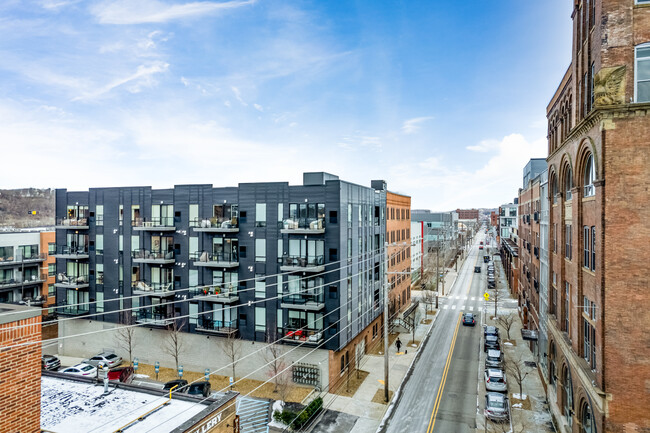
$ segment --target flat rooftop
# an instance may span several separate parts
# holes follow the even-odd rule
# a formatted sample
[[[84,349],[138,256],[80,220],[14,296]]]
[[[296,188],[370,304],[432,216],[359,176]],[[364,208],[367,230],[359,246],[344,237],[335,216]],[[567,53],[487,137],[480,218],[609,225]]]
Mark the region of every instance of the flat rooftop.
[[[43,376],[41,392],[41,429],[57,433],[91,432],[96,433],[113,432],[164,403],[168,398],[138,391],[109,387],[109,395],[103,396],[103,386],[88,383]],[[126,431],[130,433],[159,432],[170,432],[206,409],[207,405],[172,399],[170,403],[129,427]]]

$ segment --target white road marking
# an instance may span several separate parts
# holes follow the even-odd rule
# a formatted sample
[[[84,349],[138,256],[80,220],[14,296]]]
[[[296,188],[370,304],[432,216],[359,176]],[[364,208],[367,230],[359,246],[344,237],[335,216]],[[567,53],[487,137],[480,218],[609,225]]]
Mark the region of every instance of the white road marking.
[[[473,311],[474,307],[473,306],[469,306],[469,311]]]
[[[443,309],[448,309],[449,307],[449,305],[444,305]]]
[[[452,305],[451,308],[453,310],[457,309],[456,308],[456,305]]]
[[[461,310],[464,310],[465,309],[465,305],[464,304],[461,308]]]
[[[471,297],[471,300],[474,301],[476,300],[476,297]]]

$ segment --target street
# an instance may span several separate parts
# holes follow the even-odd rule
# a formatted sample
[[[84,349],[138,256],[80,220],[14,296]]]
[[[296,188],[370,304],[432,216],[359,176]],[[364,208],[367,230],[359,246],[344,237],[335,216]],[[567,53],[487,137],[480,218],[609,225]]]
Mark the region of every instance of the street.
[[[481,311],[484,289],[483,273],[474,273],[474,266],[481,266],[484,272],[483,259],[483,250],[478,249],[478,241],[483,240],[483,235],[479,234],[454,284],[446,298],[441,299],[438,315],[428,340],[423,348],[423,352],[404,388],[390,419],[386,424],[387,432],[474,432],[476,427],[478,364],[482,329],[481,320]],[[464,312],[475,313],[477,321],[475,328],[461,325],[461,317]]]

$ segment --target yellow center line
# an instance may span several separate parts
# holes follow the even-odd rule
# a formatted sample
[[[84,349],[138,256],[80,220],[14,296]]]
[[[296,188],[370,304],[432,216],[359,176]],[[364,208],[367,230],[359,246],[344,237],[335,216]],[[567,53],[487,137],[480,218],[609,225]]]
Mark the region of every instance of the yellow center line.
[[[435,402],[433,410],[430,418],[429,425],[427,429],[427,433],[431,433],[433,430],[435,424],[436,418],[440,403],[446,380],[452,357],[453,352],[459,328],[462,315],[462,311],[458,317],[457,323],[451,343],[448,355],[438,391]]]
[[[474,274],[473,269],[472,271],[472,275],[470,279],[470,283],[468,288],[466,294],[469,295],[472,285]],[[475,261],[474,267],[475,266],[476,266],[478,262],[479,257],[481,257],[482,256],[478,255]]]

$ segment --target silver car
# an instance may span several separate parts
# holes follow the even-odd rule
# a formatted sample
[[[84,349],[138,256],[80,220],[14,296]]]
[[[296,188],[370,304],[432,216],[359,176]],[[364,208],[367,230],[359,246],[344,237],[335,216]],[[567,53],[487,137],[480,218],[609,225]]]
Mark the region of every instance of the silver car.
[[[506,377],[504,371],[497,369],[489,368],[485,370],[485,382],[486,390],[496,392],[507,392]]]
[[[498,368],[500,369],[503,365],[503,360],[502,355],[500,350],[488,349],[485,361],[485,368]]]
[[[485,399],[485,407],[484,414],[489,420],[500,422],[509,420],[509,406],[507,396],[503,394],[494,392],[487,392]]]
[[[101,363],[111,368],[118,366],[123,362],[122,358],[113,353],[102,353],[97,355],[83,361],[85,363],[92,365],[96,367]]]

